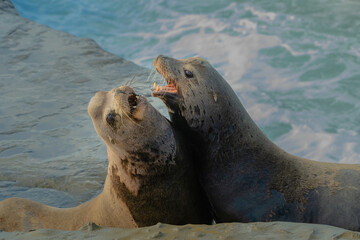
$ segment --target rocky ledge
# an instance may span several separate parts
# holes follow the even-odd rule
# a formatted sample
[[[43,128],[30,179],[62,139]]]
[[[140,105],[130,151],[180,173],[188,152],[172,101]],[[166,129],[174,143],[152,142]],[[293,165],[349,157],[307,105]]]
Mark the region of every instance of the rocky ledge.
[[[52,239],[97,239],[101,240],[106,239],[195,239],[218,240],[225,239],[229,240],[234,239],[274,239],[283,240],[287,239],[298,240],[305,240],[356,239],[360,239],[360,233],[349,231],[339,228],[316,224],[307,224],[279,222],[268,223],[228,223],[212,225],[191,225],[177,226],[159,223],[155,226],[133,229],[107,228],[102,228],[92,223],[86,225],[77,231],[62,231],[43,229],[26,233],[22,232],[14,232],[10,233],[4,232],[0,235],[0,239],[27,239],[31,240]]]
[[[13,87],[7,87],[5,93],[0,87],[0,94],[3,96],[7,94],[18,94],[16,84],[20,84],[24,87],[29,86],[33,83],[39,84],[43,81],[50,81],[52,85],[36,90],[48,97],[57,90],[67,91],[70,102],[73,97],[71,87],[79,84],[86,85],[84,92],[91,94],[97,90],[108,89],[125,83],[134,77],[141,78],[148,75],[148,70],[128,61],[104,51],[93,41],[89,39],[79,38],[66,33],[60,32],[21,17],[17,12],[9,0],[0,0],[0,48],[1,56],[0,61],[1,87],[6,83],[15,82]],[[29,232],[0,232],[0,239],[119,239],[247,239],[360,239],[360,233],[325,225],[278,222],[270,223],[233,223],[210,225],[195,225],[175,226],[160,223],[154,226],[136,229],[120,229],[102,228],[90,223],[77,231],[40,230]],[[17,107],[18,102],[13,105],[9,102],[8,107]],[[65,85],[67,89],[60,89]],[[87,104],[86,99],[83,104]]]

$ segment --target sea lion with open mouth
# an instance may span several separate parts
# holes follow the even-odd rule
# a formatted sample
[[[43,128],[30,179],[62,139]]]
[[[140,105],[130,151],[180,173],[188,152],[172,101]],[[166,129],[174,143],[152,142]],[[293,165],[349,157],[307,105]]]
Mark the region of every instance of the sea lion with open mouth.
[[[26,199],[16,198],[10,198],[0,202],[0,229],[7,231],[13,231],[17,230],[26,231],[43,228],[74,230],[89,222],[93,222],[100,226],[133,228],[152,225],[160,222],[172,224],[182,224],[195,223],[210,224],[212,219],[205,201],[186,148],[186,143],[179,133],[172,128],[169,121],[150,105],[145,97],[137,95],[131,87],[124,86],[107,92],[97,92],[89,103],[88,110],[97,133],[106,142],[109,162],[108,172],[102,193],[92,200],[73,208],[64,209],[52,207]]]
[[[179,60],[160,55],[154,61],[155,68],[166,79],[168,86],[158,86],[152,89],[152,95],[161,98],[168,108],[170,117],[174,124],[192,144],[192,148],[200,171],[200,181],[209,199],[217,222],[229,222],[238,221],[242,222],[259,221],[286,221],[327,224],[353,230],[360,231],[360,165],[353,165],[318,162],[301,158],[290,154],[281,149],[268,139],[257,126],[245,110],[234,91],[215,69],[205,60],[199,57],[195,57]]]

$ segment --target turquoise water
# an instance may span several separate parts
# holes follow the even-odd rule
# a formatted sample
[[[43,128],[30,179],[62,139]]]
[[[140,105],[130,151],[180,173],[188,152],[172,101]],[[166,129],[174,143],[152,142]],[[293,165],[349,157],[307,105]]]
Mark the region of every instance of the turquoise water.
[[[360,163],[360,2],[353,0],[326,0],[310,1],[306,0],[242,1],[217,1],[213,0],[189,1],[162,1],[158,0],[146,1],[117,1],[113,0],[97,1],[14,0],[13,2],[21,15],[35,21],[78,36],[92,38],[104,49],[140,65],[151,68],[154,57],[160,54],[164,54],[178,58],[199,55],[209,60],[219,71],[231,85],[254,120],[274,142],[291,153],[315,160],[348,163]]]

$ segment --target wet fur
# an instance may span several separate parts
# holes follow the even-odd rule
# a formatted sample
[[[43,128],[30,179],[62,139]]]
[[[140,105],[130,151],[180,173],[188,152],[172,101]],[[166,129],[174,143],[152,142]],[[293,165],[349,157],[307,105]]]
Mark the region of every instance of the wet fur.
[[[347,165],[312,161],[294,156],[279,148],[266,137],[253,121],[244,108],[235,93],[228,84],[207,61],[198,57],[179,60],[164,56],[159,56],[154,61],[155,68],[166,78],[172,79],[178,86],[179,98],[177,102],[167,101],[166,97],[162,98],[169,109],[171,119],[174,123],[175,127],[181,129],[191,143],[201,172],[200,177],[201,183],[210,201],[217,222],[223,222],[286,221],[327,224],[353,230],[360,231],[360,165]],[[191,70],[195,76],[191,79],[186,78],[183,73],[184,69]]]
[[[0,229],[7,231],[27,231],[44,228],[67,230],[75,230],[89,222],[93,222],[100,226],[132,228],[153,225],[159,222],[174,224],[180,224],[195,223],[210,224],[212,220],[208,206],[200,188],[193,164],[190,160],[186,142],[178,132],[172,128],[169,122],[144,99],[133,113],[129,113],[128,96],[134,91],[127,86],[107,92],[98,92],[89,104],[89,112],[97,132],[107,145],[109,163],[108,172],[102,193],[92,200],[73,208],[58,208],[52,207],[26,199],[12,198],[0,202]],[[104,120],[109,111],[113,112],[116,120],[112,126]]]

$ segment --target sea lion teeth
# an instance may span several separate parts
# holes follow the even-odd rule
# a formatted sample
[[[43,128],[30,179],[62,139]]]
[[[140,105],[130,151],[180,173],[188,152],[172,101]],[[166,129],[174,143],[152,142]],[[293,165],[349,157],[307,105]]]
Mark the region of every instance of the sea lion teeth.
[[[156,88],[151,88],[153,96],[154,95],[155,95],[159,93],[161,94],[162,93],[166,95],[166,93],[175,94],[178,92],[176,87],[175,84],[169,84],[165,86],[162,86],[156,85]]]
[[[175,83],[179,93],[175,98],[170,95],[153,95],[163,100],[168,109],[171,120],[175,128],[181,129],[184,137],[189,141],[194,153],[193,160],[197,162],[201,184],[213,208],[216,222],[286,221],[327,224],[352,230],[360,231],[360,165],[347,165],[312,161],[294,156],[279,148],[264,135],[245,110],[236,94],[230,86],[214,68],[204,59],[196,57],[180,60],[160,55],[154,59],[154,65],[158,72]],[[175,69],[184,69],[189,66],[194,70],[187,78]]]

